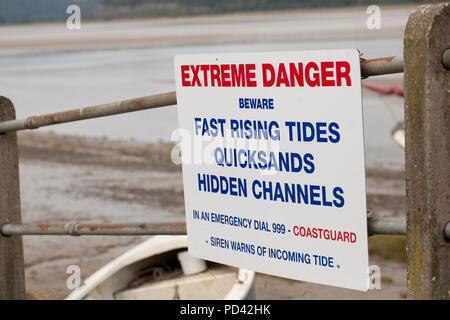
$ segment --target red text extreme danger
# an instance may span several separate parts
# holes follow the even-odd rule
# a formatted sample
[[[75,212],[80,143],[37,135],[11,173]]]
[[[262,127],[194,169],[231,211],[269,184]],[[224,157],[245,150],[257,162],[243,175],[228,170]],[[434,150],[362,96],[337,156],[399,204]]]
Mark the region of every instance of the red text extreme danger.
[[[348,61],[324,61],[322,62],[313,62],[281,63],[277,64],[263,63],[257,68],[256,64],[214,64],[192,65],[181,65],[181,78],[183,87],[255,87],[259,86],[266,87],[330,87],[351,86],[350,65]]]

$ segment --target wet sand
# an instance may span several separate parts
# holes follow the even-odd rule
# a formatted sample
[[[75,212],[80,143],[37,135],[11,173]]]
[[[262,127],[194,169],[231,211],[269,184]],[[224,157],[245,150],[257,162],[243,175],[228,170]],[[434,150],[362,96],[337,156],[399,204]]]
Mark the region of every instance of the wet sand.
[[[76,221],[90,223],[184,222],[184,204],[181,168],[171,162],[172,143],[144,143],[132,141],[68,136],[30,131],[17,134],[19,139],[22,215],[24,223],[63,223]],[[80,265],[83,280],[103,265],[147,238],[135,236],[111,237],[84,236],[80,237],[58,236],[25,236],[24,241],[27,292],[30,298],[49,299],[62,299],[70,292],[66,287],[66,268],[71,265]],[[370,257],[370,264],[379,264],[383,276],[392,279],[392,283],[382,283],[382,290],[371,290],[366,293],[295,281],[259,274],[256,279],[256,298],[263,299],[398,299],[406,289],[406,267],[404,263],[383,260],[377,257]],[[388,216],[399,216],[404,214],[404,172],[392,169],[367,168],[367,181],[368,207],[375,215]]]

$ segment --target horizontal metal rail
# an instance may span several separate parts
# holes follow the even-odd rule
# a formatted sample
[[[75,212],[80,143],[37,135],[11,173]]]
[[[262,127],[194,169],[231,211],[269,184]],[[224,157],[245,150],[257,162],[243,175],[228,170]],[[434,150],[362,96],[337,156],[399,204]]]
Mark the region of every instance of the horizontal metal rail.
[[[6,224],[1,227],[1,234],[5,236],[18,235],[68,235],[72,236],[91,235],[99,235],[103,236],[110,235],[167,235],[186,235],[186,225],[183,223],[143,224],[85,224],[78,222],[73,223],[59,224]]]
[[[403,72],[404,68],[404,64],[403,57],[397,56],[393,56],[389,57],[386,57],[374,59],[365,60],[361,60],[361,77],[366,78],[370,76],[381,75],[399,73]]]
[[[114,115],[168,106],[177,104],[175,91],[166,93],[122,101],[70,110],[56,113],[37,116],[33,116],[23,119],[12,120],[0,122],[0,133],[29,129],[35,129],[41,127],[89,119]]]
[[[136,224],[85,224],[78,222],[73,223],[59,224],[4,224],[0,230],[0,234],[4,236],[21,235],[67,235],[71,236],[92,235],[102,236],[111,235],[121,235],[125,236],[130,235],[187,235],[186,223]],[[378,218],[368,217],[367,222],[369,236],[376,235],[406,235],[406,218]],[[450,241],[450,222],[448,222],[443,231],[444,238]]]
[[[185,235],[187,231],[185,223],[178,223],[172,224],[168,223],[160,224],[83,224],[75,221],[75,223],[57,224],[6,224],[1,227],[1,234],[5,236],[18,235],[69,235],[73,236],[90,235]],[[386,218],[380,219],[368,218],[368,229],[369,235],[379,234],[402,235],[406,235],[406,223],[405,218],[395,218],[397,219]]]
[[[0,133],[30,129],[82,120],[108,116],[143,110],[168,106],[177,104],[176,95],[175,91],[171,92],[122,101],[81,108],[50,114],[37,116],[33,116],[23,119],[12,120],[0,122]],[[403,57],[386,57],[382,58],[365,60],[361,60],[361,73],[364,78],[370,76],[403,72]]]
[[[368,235],[370,236],[378,234],[393,235],[406,235],[406,218],[380,218],[368,217],[367,221],[368,231]]]

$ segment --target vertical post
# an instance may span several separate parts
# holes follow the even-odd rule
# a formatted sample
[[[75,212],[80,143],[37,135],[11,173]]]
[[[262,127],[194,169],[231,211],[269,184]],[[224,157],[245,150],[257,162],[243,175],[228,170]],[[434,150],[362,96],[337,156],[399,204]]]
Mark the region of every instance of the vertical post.
[[[450,71],[444,68],[442,60],[443,51],[450,47],[450,4],[444,4],[419,6],[410,16],[405,30],[404,47],[404,65],[406,144],[406,182],[408,293],[409,297],[415,299],[450,299],[450,243],[444,239],[444,229],[450,217]]]
[[[20,194],[17,141],[15,132],[0,134],[0,225],[7,223],[21,223]],[[11,236],[7,237],[0,234],[0,300],[5,299],[24,299],[25,296],[23,248],[21,236]],[[15,119],[15,110],[13,105],[10,100],[4,97],[0,97],[0,121]]]

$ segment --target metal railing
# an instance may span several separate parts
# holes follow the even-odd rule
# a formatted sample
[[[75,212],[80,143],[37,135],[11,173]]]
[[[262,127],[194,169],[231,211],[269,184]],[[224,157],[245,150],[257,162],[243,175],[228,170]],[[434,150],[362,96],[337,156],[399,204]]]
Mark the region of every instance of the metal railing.
[[[186,235],[186,223],[172,223],[150,224],[146,223],[138,224],[84,224],[80,222],[71,222],[73,223],[59,224],[4,224],[1,228],[1,232],[4,236],[21,235],[67,235],[71,236],[92,235],[102,236],[107,235],[125,236],[134,235]]]
[[[161,94],[81,108],[45,115],[33,116],[27,118],[0,122],[0,133],[30,129],[83,120],[132,112],[169,106],[177,104],[176,91]],[[7,224],[1,226],[0,233],[6,236],[15,235],[70,235],[75,236],[90,235],[186,235],[186,226],[179,224],[120,224],[116,225],[86,224],[79,222],[63,224],[29,224],[25,225]],[[372,76],[399,73],[403,72],[404,62],[402,57],[393,56],[373,59],[361,59],[361,77],[366,78]],[[368,235],[382,234],[389,235],[406,235],[406,218],[394,219],[387,218],[383,219],[368,218]],[[450,68],[450,50],[445,50],[442,56],[443,67]],[[450,222],[444,232],[446,239],[450,239]]]
[[[80,222],[72,222],[64,224],[4,224],[1,228],[1,232],[4,236],[21,235],[67,235],[72,236],[93,235],[115,235],[119,236],[140,235],[187,235],[185,223],[166,223],[154,224],[150,223],[134,224],[84,224]],[[367,219],[368,233],[369,236],[376,235],[406,235],[406,218],[380,218],[370,217]],[[446,239],[450,240],[450,222],[443,231]]]
[[[17,131],[27,129],[34,129],[47,126],[71,122],[114,115],[168,106],[175,105],[177,104],[175,91],[166,93],[122,101],[81,108],[50,114],[27,117],[29,118],[6,121],[0,123],[0,133],[12,131]]]
[[[133,99],[86,107],[45,115],[33,116],[27,118],[0,122],[0,133],[30,129],[83,120],[126,113],[169,106],[177,104],[176,91]],[[73,236],[90,235],[186,235],[186,224],[116,224],[103,225],[99,224],[84,224],[80,222],[72,222],[64,224],[6,224],[0,227],[0,231],[4,236],[19,235],[69,235]],[[403,58],[394,56],[372,59],[361,59],[361,74],[362,78],[379,75],[399,73],[403,72]],[[406,235],[406,219],[380,219],[368,218],[368,235],[380,234],[401,235]]]

